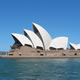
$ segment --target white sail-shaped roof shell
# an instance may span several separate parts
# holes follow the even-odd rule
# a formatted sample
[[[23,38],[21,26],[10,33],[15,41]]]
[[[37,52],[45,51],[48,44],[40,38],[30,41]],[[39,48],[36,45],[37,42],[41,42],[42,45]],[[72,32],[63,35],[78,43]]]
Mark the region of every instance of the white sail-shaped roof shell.
[[[75,50],[79,50],[80,48],[80,44],[78,44],[70,43],[70,47],[71,47]]]
[[[25,36],[21,34],[12,33],[13,39],[15,37],[22,45],[23,47],[26,43],[27,44],[33,47],[33,46],[30,40]]]
[[[80,44],[77,44],[77,49],[80,50]]]
[[[62,49],[66,50],[68,42],[68,37],[58,37],[54,39],[53,39],[50,44],[49,46],[49,50],[51,47],[57,49]]]
[[[34,47],[34,48],[41,47],[42,47],[43,50],[43,44],[39,37],[33,32],[29,30],[25,29],[24,30],[24,31],[27,35],[28,37],[31,41]],[[26,35],[25,34],[25,36],[26,36]]]
[[[71,47],[76,50],[77,50],[77,45],[73,43],[70,43],[70,47]]]
[[[34,31],[38,37],[42,40],[44,47],[45,50],[47,50],[49,45],[50,45],[51,40],[52,40],[50,35],[49,34],[44,28],[39,25],[35,23],[32,23]]]

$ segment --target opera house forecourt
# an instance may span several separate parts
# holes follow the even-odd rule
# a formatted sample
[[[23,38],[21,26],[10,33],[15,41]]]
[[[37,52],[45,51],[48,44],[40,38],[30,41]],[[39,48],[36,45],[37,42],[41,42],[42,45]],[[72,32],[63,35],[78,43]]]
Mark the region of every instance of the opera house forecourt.
[[[68,42],[68,37],[62,37],[64,36],[60,37],[57,37],[53,39],[51,37],[47,31],[41,26],[35,23],[32,23],[33,29],[33,31],[29,31],[31,30],[24,29],[24,35],[22,34],[13,33],[11,34],[15,42],[14,43],[11,47],[11,49],[8,54],[9,55],[1,56],[0,57],[5,58],[39,58],[37,59],[42,58],[40,59],[45,58],[43,59],[48,58],[80,58],[80,44],[69,43],[70,47],[70,49],[67,48]]]

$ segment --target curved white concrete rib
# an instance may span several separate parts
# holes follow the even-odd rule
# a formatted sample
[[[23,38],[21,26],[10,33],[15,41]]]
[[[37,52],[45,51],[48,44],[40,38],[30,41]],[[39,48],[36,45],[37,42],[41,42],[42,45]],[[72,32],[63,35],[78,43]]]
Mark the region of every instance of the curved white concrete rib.
[[[35,23],[32,23],[34,32],[41,40],[44,46],[44,49],[47,50],[49,45],[50,45],[51,40],[52,40],[50,35],[49,34],[44,28],[39,25]]]
[[[13,39],[15,37],[22,45],[23,46],[26,44],[32,46],[33,48],[33,46],[30,40],[25,36],[21,34],[12,33]]]
[[[66,50],[68,42],[68,37],[58,37],[54,39],[53,39],[50,44],[49,47],[49,49],[52,48],[58,49],[62,49]]]
[[[24,30],[24,34],[32,43],[34,47],[34,48],[41,47],[43,50],[43,44],[39,37],[33,32],[29,30],[25,29]]]

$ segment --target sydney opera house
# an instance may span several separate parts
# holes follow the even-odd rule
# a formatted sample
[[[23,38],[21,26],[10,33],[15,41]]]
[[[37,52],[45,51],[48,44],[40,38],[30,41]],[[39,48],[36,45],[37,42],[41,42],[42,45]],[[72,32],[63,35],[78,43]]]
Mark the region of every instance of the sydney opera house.
[[[33,29],[33,31],[32,31],[25,29],[24,30],[24,36],[23,34],[19,34],[13,33],[11,34],[15,42],[11,47],[11,49],[9,53],[8,52],[8,56],[17,57],[39,57],[37,58],[41,57],[39,58],[44,57],[71,57],[69,56],[73,57],[78,56],[76,57],[80,56],[80,50],[79,52],[80,48],[80,44],[77,44],[69,43],[70,47],[70,49],[67,48],[68,42],[68,37],[57,37],[53,39],[51,37],[49,33],[41,26],[35,23],[32,23]]]
[[[14,48],[14,49],[19,47],[22,46],[26,46],[31,47],[36,49],[47,50],[56,50],[61,49],[66,50],[68,42],[68,37],[58,37],[54,39],[52,39],[48,32],[42,27],[39,25],[35,23],[32,23],[33,27],[33,31],[32,31],[25,29],[24,30],[24,35],[20,34],[12,33],[12,36],[15,41],[14,45],[11,47]]]

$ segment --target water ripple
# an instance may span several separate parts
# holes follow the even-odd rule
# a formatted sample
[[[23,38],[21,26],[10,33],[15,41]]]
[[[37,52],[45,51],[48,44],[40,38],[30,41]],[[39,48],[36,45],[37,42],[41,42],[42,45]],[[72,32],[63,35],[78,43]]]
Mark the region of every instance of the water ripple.
[[[67,79],[72,80],[80,80],[80,59],[44,59],[42,60],[40,59],[41,60],[37,59],[39,60],[33,59],[35,60],[23,59],[0,59],[0,80],[69,80]]]

